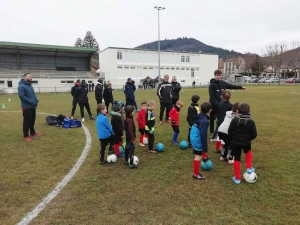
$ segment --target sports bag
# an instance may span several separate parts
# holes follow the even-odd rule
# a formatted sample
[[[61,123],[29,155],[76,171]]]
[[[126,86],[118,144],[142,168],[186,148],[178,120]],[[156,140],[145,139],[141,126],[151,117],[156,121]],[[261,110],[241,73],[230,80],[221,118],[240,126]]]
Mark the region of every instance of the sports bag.
[[[46,121],[48,125],[62,125],[63,122],[66,117],[64,115],[60,114],[57,116],[49,115],[46,117]]]
[[[66,118],[65,118],[62,125],[63,128],[69,128],[80,127],[82,126],[81,122],[76,119]]]

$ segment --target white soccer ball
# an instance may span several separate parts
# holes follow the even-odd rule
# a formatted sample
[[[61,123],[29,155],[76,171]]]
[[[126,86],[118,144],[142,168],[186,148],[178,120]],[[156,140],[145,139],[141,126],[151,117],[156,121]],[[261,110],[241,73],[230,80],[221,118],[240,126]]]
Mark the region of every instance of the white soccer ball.
[[[110,154],[112,155],[108,155],[107,158],[107,162],[110,163],[115,163],[117,160],[117,156],[114,154]]]
[[[144,137],[143,140],[143,142],[146,146],[148,143],[148,138]]]
[[[138,165],[139,164],[139,160],[137,156],[133,156],[133,165]],[[128,163],[130,163],[130,157],[128,160]]]
[[[255,183],[257,180],[257,176],[255,172],[253,172],[250,174],[249,175],[246,171],[243,175],[243,179],[244,178],[246,182],[251,183]]]

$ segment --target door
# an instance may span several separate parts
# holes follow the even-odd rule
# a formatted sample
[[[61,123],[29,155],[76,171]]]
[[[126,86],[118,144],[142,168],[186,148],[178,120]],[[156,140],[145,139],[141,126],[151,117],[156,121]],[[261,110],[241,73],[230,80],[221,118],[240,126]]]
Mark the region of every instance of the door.
[[[8,88],[12,88],[12,81],[7,81],[7,84]]]

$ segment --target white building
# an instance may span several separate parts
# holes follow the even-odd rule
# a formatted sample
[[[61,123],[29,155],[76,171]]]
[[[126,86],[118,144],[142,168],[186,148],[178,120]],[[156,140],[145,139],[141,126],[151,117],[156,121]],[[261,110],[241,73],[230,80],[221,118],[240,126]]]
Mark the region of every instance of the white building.
[[[136,81],[136,85],[141,85],[141,80],[148,76],[153,79],[158,76],[158,51],[154,50],[150,50],[126,48],[108,47],[99,53],[99,57],[101,76],[106,81],[112,82],[113,87],[118,88],[124,85],[126,81],[129,77]],[[182,86],[191,86],[194,80],[196,85],[203,84],[208,84],[213,75],[214,70],[218,69],[218,55],[210,54],[167,51],[160,51],[161,67],[161,79],[166,73],[171,77],[176,75],[178,83],[179,81]]]

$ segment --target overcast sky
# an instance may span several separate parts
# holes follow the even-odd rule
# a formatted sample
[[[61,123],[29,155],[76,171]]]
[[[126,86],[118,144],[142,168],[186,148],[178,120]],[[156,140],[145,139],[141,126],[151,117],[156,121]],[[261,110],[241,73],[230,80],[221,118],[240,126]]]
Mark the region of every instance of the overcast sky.
[[[46,44],[73,46],[78,37],[84,38],[86,31],[91,31],[97,40],[101,49],[108,47],[135,47],[139,45],[157,40],[157,12],[153,7],[157,5],[167,8],[160,12],[161,26],[161,39],[174,39],[178,37],[189,37],[197,39],[206,44],[240,52],[251,52],[261,54],[266,45],[278,42],[286,42],[289,46],[292,41],[300,41],[300,0],[186,0],[182,1],[176,0],[91,0],[84,1],[72,0],[2,0],[0,8],[0,18],[1,24],[0,41]]]

